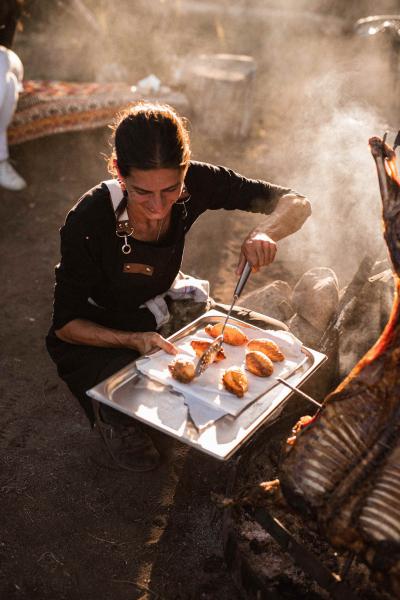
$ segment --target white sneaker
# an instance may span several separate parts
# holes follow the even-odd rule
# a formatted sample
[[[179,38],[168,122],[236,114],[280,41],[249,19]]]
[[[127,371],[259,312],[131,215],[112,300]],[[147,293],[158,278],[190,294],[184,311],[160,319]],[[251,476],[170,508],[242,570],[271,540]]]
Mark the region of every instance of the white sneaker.
[[[8,160],[0,161],[0,186],[9,190],[14,191],[19,191],[25,188],[27,184],[23,178],[18,174]]]

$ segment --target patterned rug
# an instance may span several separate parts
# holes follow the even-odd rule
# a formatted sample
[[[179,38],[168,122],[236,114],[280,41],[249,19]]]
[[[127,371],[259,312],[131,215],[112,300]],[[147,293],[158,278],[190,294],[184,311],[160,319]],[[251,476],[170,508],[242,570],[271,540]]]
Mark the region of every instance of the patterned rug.
[[[173,106],[179,111],[187,111],[188,105],[186,97],[182,93],[170,91],[167,87],[156,95],[150,95],[144,96],[137,91],[135,87],[124,83],[79,83],[55,81],[26,80],[24,84],[24,91],[20,94],[16,113],[8,131],[8,139],[10,146],[41,137],[63,132],[89,129],[105,126],[110,123],[117,112],[127,107],[132,103],[143,99],[167,103]]]

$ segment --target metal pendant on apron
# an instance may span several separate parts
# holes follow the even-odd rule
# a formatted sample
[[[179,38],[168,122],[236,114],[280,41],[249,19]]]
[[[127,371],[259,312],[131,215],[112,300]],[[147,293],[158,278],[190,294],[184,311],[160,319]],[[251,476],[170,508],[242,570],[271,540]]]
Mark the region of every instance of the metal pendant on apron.
[[[122,213],[116,221],[116,236],[124,240],[121,250],[124,255],[129,255],[132,251],[132,247],[128,241],[128,237],[133,237],[134,232],[134,228],[130,226],[127,210],[126,205]],[[118,180],[114,179],[103,182],[108,188],[113,209],[115,213],[124,197],[124,192]]]
[[[126,255],[128,255],[132,252],[132,248],[130,244],[128,242],[128,237],[133,237],[134,232],[134,228],[132,227],[131,226],[130,231],[125,231],[127,230],[122,227],[123,226],[125,222],[117,222],[116,236],[124,240],[124,242],[121,248],[122,253]]]

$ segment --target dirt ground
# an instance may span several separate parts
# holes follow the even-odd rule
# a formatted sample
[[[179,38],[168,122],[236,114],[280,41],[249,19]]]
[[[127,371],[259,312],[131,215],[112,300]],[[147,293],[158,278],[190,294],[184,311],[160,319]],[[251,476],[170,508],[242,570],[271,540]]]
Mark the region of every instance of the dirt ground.
[[[238,596],[224,563],[221,542],[221,516],[211,501],[210,492],[224,493],[230,467],[155,432],[153,437],[163,456],[162,466],[152,474],[136,475],[102,468],[98,463],[101,447],[96,433],[91,432],[81,410],[57,375],[44,347],[44,339],[51,317],[53,274],[59,251],[58,230],[68,209],[82,193],[107,176],[101,152],[107,152],[108,132],[104,129],[88,132],[68,133],[29,142],[12,149],[12,156],[29,185],[21,194],[0,190],[0,231],[2,318],[0,326],[1,410],[0,441],[0,597],[6,600],[95,600],[161,599],[170,600],[235,600]],[[235,283],[234,268],[242,238],[257,218],[252,215],[239,220],[219,215],[214,219],[205,214],[190,233],[183,265],[185,271],[210,280],[214,298],[228,302]],[[195,158],[224,163],[251,176],[261,177],[267,165],[271,180],[277,173],[278,158],[270,152],[270,132],[276,130],[281,117],[270,109],[268,123],[260,111],[255,120],[256,126],[245,146],[241,143],[210,142],[198,135],[194,141]],[[45,50],[34,45],[45,33],[29,24],[17,43],[30,76],[46,76]],[[293,282],[299,274],[284,261],[279,261],[266,273],[254,276],[249,283],[249,290],[278,277]],[[54,75],[58,48],[48,57],[48,77]],[[225,41],[225,49],[233,51],[232,33]],[[63,74],[64,78],[73,72],[69,62]],[[251,51],[251,44],[242,44],[239,51]],[[280,108],[285,112],[291,99],[287,97]],[[152,53],[149,68],[157,61]],[[62,39],[58,51],[62,52]]]

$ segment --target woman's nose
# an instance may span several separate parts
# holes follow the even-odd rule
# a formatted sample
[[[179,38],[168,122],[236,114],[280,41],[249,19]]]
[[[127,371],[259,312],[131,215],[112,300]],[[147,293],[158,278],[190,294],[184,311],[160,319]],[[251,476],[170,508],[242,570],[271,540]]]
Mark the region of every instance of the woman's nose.
[[[152,197],[149,203],[151,209],[155,211],[158,211],[163,208],[164,203],[163,200],[162,195],[159,193],[155,193]]]

